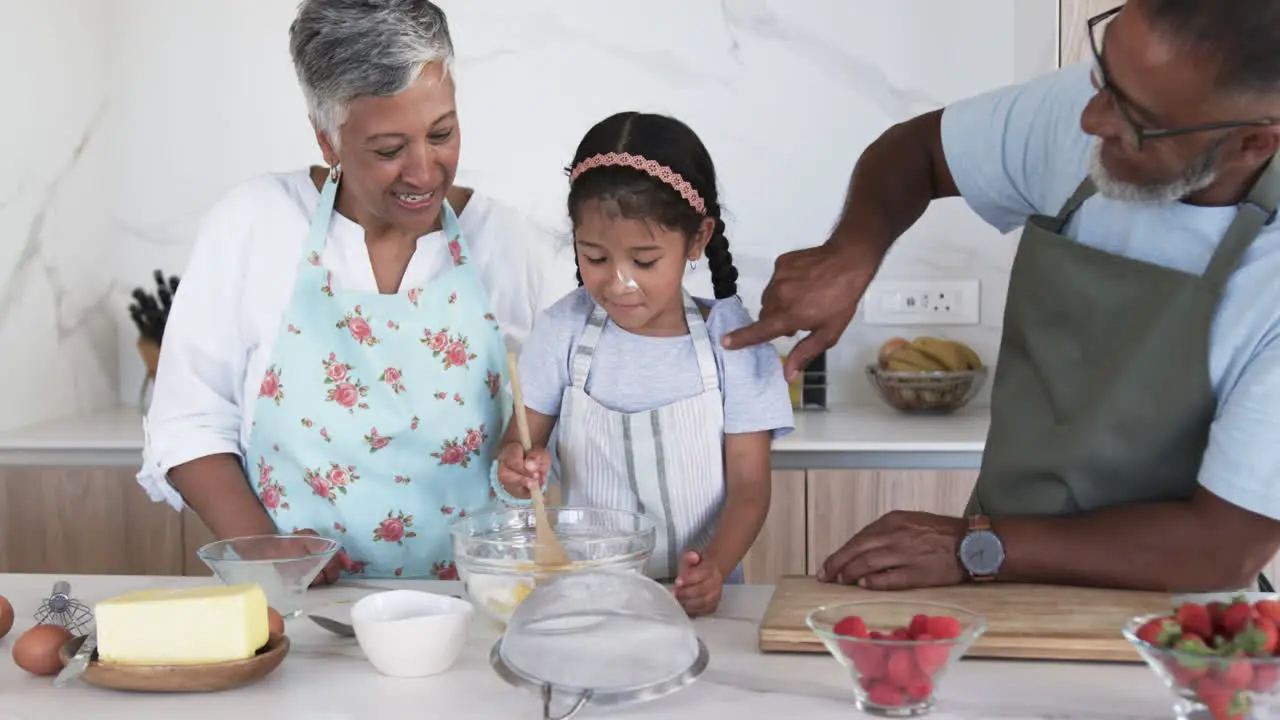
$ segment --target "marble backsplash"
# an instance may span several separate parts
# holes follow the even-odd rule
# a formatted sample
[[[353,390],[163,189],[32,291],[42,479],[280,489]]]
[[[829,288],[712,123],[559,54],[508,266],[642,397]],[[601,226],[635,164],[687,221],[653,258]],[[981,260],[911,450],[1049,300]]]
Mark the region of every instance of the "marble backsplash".
[[[897,0],[656,0],[626,4],[581,0],[442,0],[454,34],[464,144],[458,183],[482,188],[531,216],[558,250],[549,272],[555,295],[574,286],[564,213],[565,165],[588,126],[621,108],[673,113],[697,129],[716,161],[742,296],[753,313],[778,253],[823,242],[840,208],[849,173],[860,152],[891,124],[955,100],[1056,67],[1057,0]],[[0,76],[16,111],[0,117],[9,169],[0,179],[0,375],[10,379],[8,400],[0,411],[0,429],[136,400],[144,374],[127,308],[133,286],[150,287],[153,269],[182,273],[197,224],[211,203],[245,177],[321,161],[288,57],[286,34],[296,0],[223,0],[217,3],[176,3],[169,0],[44,0],[18,8],[15,42],[0,43]],[[977,279],[983,286],[980,324],[935,328],[866,325],[859,315],[829,359],[833,401],[872,401],[859,368],[890,335],[932,333],[964,340],[994,361],[1015,236],[1003,236],[981,223],[958,199],[935,204],[895,248],[880,274],[881,279]],[[708,278],[690,283],[694,293],[710,293]]]

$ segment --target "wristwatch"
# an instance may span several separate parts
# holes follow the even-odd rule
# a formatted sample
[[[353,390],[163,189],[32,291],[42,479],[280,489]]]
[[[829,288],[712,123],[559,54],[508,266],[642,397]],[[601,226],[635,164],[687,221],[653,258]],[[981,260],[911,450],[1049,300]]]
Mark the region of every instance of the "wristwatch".
[[[968,530],[960,545],[958,556],[963,567],[969,574],[971,579],[978,582],[994,580],[1005,558],[1004,544],[992,529],[989,519],[981,514],[968,517]]]

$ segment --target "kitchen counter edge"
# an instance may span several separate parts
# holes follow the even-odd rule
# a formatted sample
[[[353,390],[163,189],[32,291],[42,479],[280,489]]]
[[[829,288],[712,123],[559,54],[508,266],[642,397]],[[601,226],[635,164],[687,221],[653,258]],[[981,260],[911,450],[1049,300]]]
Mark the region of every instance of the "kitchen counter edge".
[[[905,415],[883,405],[850,405],[821,410],[797,410],[794,432],[773,442],[773,469],[978,469],[989,423],[989,408],[976,405],[946,416]],[[139,465],[143,439],[141,413],[137,407],[121,406],[0,432],[0,466],[29,466],[128,467]]]

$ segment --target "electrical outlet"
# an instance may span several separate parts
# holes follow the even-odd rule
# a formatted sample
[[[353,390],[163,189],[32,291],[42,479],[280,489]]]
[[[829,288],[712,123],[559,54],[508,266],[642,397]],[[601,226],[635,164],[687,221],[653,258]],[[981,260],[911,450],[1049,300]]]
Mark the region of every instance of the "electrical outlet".
[[[873,282],[863,298],[865,322],[874,325],[974,325],[980,322],[980,284],[976,279],[955,281],[893,281]]]

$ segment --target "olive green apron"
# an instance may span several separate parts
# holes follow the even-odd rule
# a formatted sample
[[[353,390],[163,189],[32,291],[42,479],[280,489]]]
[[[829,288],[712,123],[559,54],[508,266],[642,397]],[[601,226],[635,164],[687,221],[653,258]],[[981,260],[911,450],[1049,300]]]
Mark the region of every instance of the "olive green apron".
[[[1211,326],[1225,284],[1263,226],[1273,221],[1280,192],[1280,159],[1273,160],[1251,190],[1200,276],[1087,247],[1061,234],[1073,214],[1096,190],[1086,178],[1055,216],[1036,214],[1028,218],[1012,268],[1002,338],[992,389],[991,421],[978,480],[965,514],[1008,515],[1067,515],[1120,504],[1189,499],[1194,492],[1216,405],[1208,364]]]

